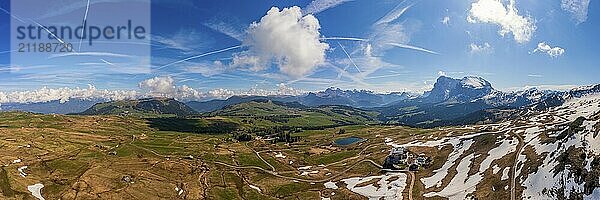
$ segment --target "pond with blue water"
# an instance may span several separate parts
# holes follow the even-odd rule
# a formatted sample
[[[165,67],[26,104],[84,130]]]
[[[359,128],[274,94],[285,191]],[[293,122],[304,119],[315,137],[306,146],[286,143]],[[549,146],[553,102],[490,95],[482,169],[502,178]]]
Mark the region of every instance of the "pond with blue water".
[[[357,137],[345,137],[347,138],[342,138],[335,140],[335,144],[338,145],[344,146],[353,144],[355,143],[364,141],[364,139]]]

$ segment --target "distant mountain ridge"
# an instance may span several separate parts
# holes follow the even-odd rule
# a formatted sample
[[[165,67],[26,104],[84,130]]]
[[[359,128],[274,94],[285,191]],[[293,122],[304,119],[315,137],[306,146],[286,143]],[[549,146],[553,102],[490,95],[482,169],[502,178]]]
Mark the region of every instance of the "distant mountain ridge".
[[[479,112],[489,109],[500,108],[504,109],[509,108],[515,109],[535,105],[562,94],[561,92],[545,90],[544,91],[533,88],[528,90],[515,92],[504,92],[494,89],[488,81],[479,77],[468,76],[461,79],[458,79],[442,76],[437,79],[432,90],[419,97],[398,102],[394,104],[374,109],[380,112],[380,120],[390,123],[397,123],[407,125],[423,127],[430,127],[459,124],[479,118],[477,112],[484,116],[492,116],[496,117],[497,115],[484,112]],[[554,103],[548,105],[560,105],[560,101],[558,104]]]
[[[146,99],[132,100],[124,100],[99,103],[93,106],[85,111],[80,113],[82,115],[135,115],[139,116],[158,115],[164,115],[187,116],[196,114],[198,113],[185,104],[174,99],[170,98],[144,98]]]
[[[529,109],[542,110],[561,105],[571,98],[584,96],[588,94],[600,93],[600,85],[580,87],[564,92],[532,88],[523,91],[507,92],[496,90],[490,82],[480,77],[469,76],[458,79],[442,76],[437,79],[432,89],[419,96],[404,92],[380,94],[364,90],[344,90],[336,88],[329,88],[323,91],[309,93],[296,96],[234,96],[224,100],[213,100],[202,102],[193,101],[185,103],[179,102],[174,99],[155,98],[126,101],[117,101],[101,103],[90,100],[81,100],[73,99],[66,103],[52,102],[33,104],[2,104],[3,110],[23,110],[32,112],[64,114],[71,113],[79,113],[89,115],[123,114],[144,116],[145,115],[163,115],[186,116],[201,113],[208,114],[230,109],[235,105],[253,102],[271,102],[277,105],[297,109],[308,109],[329,106],[347,107],[377,113],[375,117],[380,123],[397,124],[421,127],[429,127],[470,124],[481,122],[502,120],[518,116],[521,111]]]
[[[98,103],[104,102],[104,100],[96,99],[71,99],[65,102],[61,102],[58,100],[46,102],[34,103],[4,103],[0,105],[0,111],[23,111],[35,113],[52,114],[70,114],[83,112]]]
[[[405,92],[384,94],[378,94],[371,91],[363,90],[344,90],[337,88],[329,88],[324,91],[312,92],[304,95],[294,96],[234,96],[224,100],[212,100],[203,102],[193,101],[185,103],[199,112],[212,112],[223,108],[229,105],[233,105],[258,100],[270,100],[280,102],[297,102],[303,105],[311,107],[326,105],[334,105],[349,106],[359,108],[369,108],[382,106],[414,97],[414,95]]]

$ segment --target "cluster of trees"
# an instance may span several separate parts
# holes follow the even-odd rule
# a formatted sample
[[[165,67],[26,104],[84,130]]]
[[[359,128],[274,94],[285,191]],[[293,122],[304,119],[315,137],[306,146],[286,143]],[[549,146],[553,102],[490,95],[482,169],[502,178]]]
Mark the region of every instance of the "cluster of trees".
[[[233,134],[233,137],[238,141],[251,141],[253,138],[251,134],[241,132],[237,132]]]
[[[301,138],[302,137],[296,136],[292,136],[290,132],[283,132],[278,134],[274,137],[275,139],[271,141],[274,143],[282,142],[289,143],[291,143],[298,142]]]

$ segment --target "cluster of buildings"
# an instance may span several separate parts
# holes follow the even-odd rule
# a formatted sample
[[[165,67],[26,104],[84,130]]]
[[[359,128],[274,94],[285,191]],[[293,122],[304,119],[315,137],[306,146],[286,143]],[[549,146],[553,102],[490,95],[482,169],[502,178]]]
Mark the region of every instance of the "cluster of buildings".
[[[417,155],[409,151],[404,147],[395,147],[389,152],[391,153],[387,156],[383,166],[384,169],[399,170],[405,170],[407,169],[411,171],[418,171],[420,167],[427,166],[431,164],[431,158],[425,155],[426,154],[421,154]]]

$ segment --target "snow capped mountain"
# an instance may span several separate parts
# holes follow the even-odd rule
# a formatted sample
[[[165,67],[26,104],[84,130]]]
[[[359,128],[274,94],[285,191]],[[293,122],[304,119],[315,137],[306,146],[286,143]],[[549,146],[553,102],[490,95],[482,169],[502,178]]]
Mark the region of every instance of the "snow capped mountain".
[[[447,101],[452,102],[458,101],[459,102],[467,102],[475,100],[484,96],[490,93],[494,90],[490,83],[482,78],[478,77],[469,76],[461,79],[455,79],[448,77],[442,76],[437,79],[433,89],[425,94],[422,97],[425,102],[435,103]]]
[[[460,83],[462,87],[470,87],[476,89],[482,89],[487,87],[491,88],[491,84],[486,80],[480,77],[468,76],[460,80]]]
[[[560,92],[548,90],[539,90],[536,88],[531,88],[523,91],[509,92],[504,92],[496,90],[487,95],[482,98],[486,103],[495,107],[521,107],[531,105],[540,102],[553,95],[560,94]]]
[[[548,90],[540,90],[536,88],[531,88],[523,91],[507,92],[500,91],[493,88],[490,82],[480,77],[468,76],[461,79],[455,79],[443,76],[438,78],[438,79],[432,90],[422,97],[426,102],[435,103],[447,102],[452,103],[482,102],[492,107],[511,107],[516,108],[535,104],[555,95],[562,96],[564,93]],[[587,88],[581,88],[576,91],[582,90]]]

